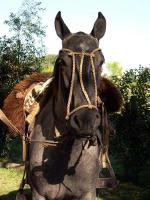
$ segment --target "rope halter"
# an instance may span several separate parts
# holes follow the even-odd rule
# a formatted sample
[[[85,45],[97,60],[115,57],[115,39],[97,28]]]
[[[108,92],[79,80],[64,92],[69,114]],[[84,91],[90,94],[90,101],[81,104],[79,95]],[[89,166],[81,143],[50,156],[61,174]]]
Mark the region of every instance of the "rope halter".
[[[95,68],[93,59],[95,56],[95,54],[96,52],[102,50],[98,48],[97,48],[90,53],[84,52],[75,52],[69,49],[64,48],[61,51],[69,52],[68,53],[69,56],[72,56],[72,74],[70,88],[68,100],[67,104],[67,108],[66,119],[68,120],[71,115],[77,111],[83,108],[95,109],[98,110],[97,105],[97,86],[96,79]],[[86,100],[87,104],[84,104],[75,108],[71,111],[70,109],[73,92],[75,78],[76,64],[76,55],[78,55],[81,57],[79,69],[79,76],[81,89],[84,96]],[[83,67],[84,57],[87,56],[90,58],[90,62],[92,70],[92,72],[94,83],[94,104],[92,104],[89,96],[88,93],[85,88],[83,81]]]

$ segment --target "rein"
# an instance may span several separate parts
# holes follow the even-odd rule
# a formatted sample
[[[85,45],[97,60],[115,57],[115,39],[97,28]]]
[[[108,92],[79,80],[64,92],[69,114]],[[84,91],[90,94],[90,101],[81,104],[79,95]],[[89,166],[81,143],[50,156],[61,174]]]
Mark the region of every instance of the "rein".
[[[102,50],[98,48],[97,48],[90,53],[84,52],[75,52],[69,49],[64,48],[60,51],[64,51],[68,52],[68,55],[71,56],[72,56],[72,74],[70,88],[68,100],[67,105],[67,109],[66,120],[68,120],[72,114],[79,110],[83,108],[95,109],[98,110],[97,104],[98,100],[97,95],[97,86],[96,79],[95,68],[93,59],[95,56],[95,54],[96,52]],[[78,55],[81,57],[79,69],[79,76],[81,89],[84,96],[87,102],[87,104],[84,104],[75,108],[71,111],[70,109],[73,92],[75,78],[76,66],[76,59],[75,61],[76,55]],[[85,88],[83,81],[83,65],[84,57],[87,56],[91,59],[90,60],[92,71],[92,72],[94,83],[94,97],[94,104],[92,104],[89,96],[88,93]]]

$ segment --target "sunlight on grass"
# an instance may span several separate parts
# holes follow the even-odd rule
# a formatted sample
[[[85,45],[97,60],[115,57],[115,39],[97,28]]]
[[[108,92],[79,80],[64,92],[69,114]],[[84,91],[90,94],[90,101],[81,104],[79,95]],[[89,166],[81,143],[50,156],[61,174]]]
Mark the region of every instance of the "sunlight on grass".
[[[54,66],[50,65],[46,65],[48,66],[43,66],[41,71],[45,73],[48,73],[53,72]]]
[[[9,193],[11,191],[18,190],[20,182],[22,178],[22,174],[23,174],[22,170],[12,169],[0,168],[0,195],[3,195]]]

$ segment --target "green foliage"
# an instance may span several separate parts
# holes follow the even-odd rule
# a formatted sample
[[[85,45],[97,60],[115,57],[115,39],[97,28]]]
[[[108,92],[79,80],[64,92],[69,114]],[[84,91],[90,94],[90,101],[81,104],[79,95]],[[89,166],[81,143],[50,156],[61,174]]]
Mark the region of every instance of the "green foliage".
[[[21,80],[27,75],[35,71],[40,71],[42,66],[41,63],[43,62],[45,53],[45,46],[43,40],[45,36],[45,26],[42,26],[40,14],[45,10],[41,7],[41,3],[34,0],[24,0],[21,9],[16,13],[11,13],[8,20],[5,21],[5,24],[8,25],[10,33],[10,37],[2,36],[0,39],[0,107],[2,107],[3,101],[7,95],[14,85]],[[17,145],[11,145],[12,141],[5,136],[6,130],[4,131],[3,125],[0,124],[0,154],[2,157],[6,156],[10,157],[10,153],[9,149]]]
[[[41,62],[43,61],[43,56],[45,53],[45,48],[43,40],[45,36],[45,28],[46,27],[42,26],[40,13],[45,9],[41,8],[41,3],[39,2],[28,0],[23,3],[21,8],[17,14],[11,13],[8,20],[4,23],[9,26],[9,30],[12,36],[8,37],[4,36],[0,38],[0,78],[0,83],[3,87],[2,90],[10,90],[14,84],[23,79],[26,74],[30,74],[31,72],[40,70],[41,66]]]
[[[56,55],[50,54],[51,55],[46,55],[44,61],[42,63],[41,71],[44,72],[52,72],[54,68],[54,66],[56,59]]]
[[[145,165],[141,170],[138,175],[138,181],[139,185],[141,185],[143,187],[148,187],[149,186],[150,188],[150,165]]]
[[[21,162],[22,160],[22,142],[20,138],[19,137],[13,138],[9,138],[11,137],[7,136],[6,141],[7,153],[7,157],[6,157],[9,162],[11,161],[12,162]]]
[[[3,160],[11,162],[18,162],[22,161],[22,143],[20,139],[20,138],[17,137],[13,138],[15,137],[10,137],[10,135],[5,133],[7,133],[7,128],[4,124],[0,123],[0,128],[1,132],[0,137],[0,160],[3,161]]]
[[[112,62],[106,64],[106,69],[107,67],[110,76],[116,76],[121,77],[123,73],[123,69],[120,63],[116,61]]]
[[[138,182],[138,175],[144,167],[146,165],[150,166],[150,153],[149,149],[150,143],[150,139],[149,135],[150,131],[150,104],[149,100],[150,96],[150,69],[146,68],[140,67],[141,68],[128,71],[123,75],[121,79],[116,78],[115,81],[120,87],[123,97],[123,105],[121,113],[110,116],[116,124],[117,134],[114,140],[111,141],[111,146],[110,148],[113,155],[120,159],[121,164],[124,168],[124,178],[132,180]]]
[[[8,148],[7,150],[6,140],[6,136],[7,138],[6,134],[7,130],[5,125],[0,121],[0,159],[5,159],[7,156]]]
[[[5,195],[9,193],[11,191],[17,190],[19,187],[20,182],[23,174],[22,170],[12,169],[0,168],[0,185],[2,186],[0,190],[0,199],[2,199],[2,197],[1,196],[5,194]]]
[[[131,183],[120,183],[116,188],[100,189],[98,192],[98,196],[99,196],[104,200],[135,200],[149,200],[149,192],[150,192],[148,188],[146,189],[141,188],[136,186]]]

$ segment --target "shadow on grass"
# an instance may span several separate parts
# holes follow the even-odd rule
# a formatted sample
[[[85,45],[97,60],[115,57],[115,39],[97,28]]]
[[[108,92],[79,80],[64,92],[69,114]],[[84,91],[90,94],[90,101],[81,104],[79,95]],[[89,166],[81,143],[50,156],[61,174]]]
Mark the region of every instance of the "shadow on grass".
[[[18,191],[16,190],[14,191],[13,191],[7,194],[3,195],[0,196],[0,200],[16,200],[16,195]],[[25,189],[24,193],[26,197],[27,200],[31,200],[31,196],[30,191],[29,189]],[[23,198],[22,200],[24,200]]]
[[[133,185],[135,184],[129,183],[121,183],[123,184],[119,184],[117,187],[113,188],[101,189],[97,190],[97,197],[100,197],[100,199],[102,198],[104,200],[150,200],[150,189],[149,187],[145,188],[140,187]]]

